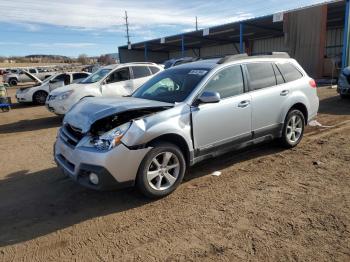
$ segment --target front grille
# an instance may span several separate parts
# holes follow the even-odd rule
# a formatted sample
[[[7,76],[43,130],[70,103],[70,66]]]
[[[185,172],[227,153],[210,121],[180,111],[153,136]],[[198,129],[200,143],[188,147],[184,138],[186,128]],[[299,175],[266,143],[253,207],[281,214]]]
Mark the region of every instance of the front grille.
[[[58,160],[71,172],[73,173],[75,168],[75,165],[69,161],[61,154],[60,154],[58,155],[57,156]]]
[[[75,147],[84,136],[80,129],[74,127],[68,124],[66,124],[61,128],[60,135],[63,140],[70,145],[74,147]]]

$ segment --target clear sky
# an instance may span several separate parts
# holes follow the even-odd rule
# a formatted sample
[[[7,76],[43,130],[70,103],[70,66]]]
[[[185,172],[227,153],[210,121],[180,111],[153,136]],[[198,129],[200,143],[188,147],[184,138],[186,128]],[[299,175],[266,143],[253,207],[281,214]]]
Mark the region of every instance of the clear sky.
[[[75,57],[83,53],[90,55],[97,55],[117,52],[118,46],[126,44],[124,20],[124,10],[128,11],[130,26],[131,42],[137,42],[193,30],[195,29],[195,16],[198,16],[199,28],[204,28],[225,23],[263,15],[275,13],[281,11],[318,3],[326,1],[318,0],[263,0],[218,0],[214,1],[188,0],[126,0],[122,1],[118,0],[0,0],[0,56],[39,54],[50,54],[65,55]]]

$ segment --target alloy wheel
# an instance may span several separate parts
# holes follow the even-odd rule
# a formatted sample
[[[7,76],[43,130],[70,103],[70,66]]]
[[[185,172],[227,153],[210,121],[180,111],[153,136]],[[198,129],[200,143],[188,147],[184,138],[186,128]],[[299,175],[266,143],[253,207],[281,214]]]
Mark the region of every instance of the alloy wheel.
[[[178,157],[174,153],[168,152],[162,152],[153,158],[148,168],[147,173],[147,180],[149,184],[153,189],[161,191],[166,190],[172,186],[176,181],[179,175],[180,171],[180,163]]]

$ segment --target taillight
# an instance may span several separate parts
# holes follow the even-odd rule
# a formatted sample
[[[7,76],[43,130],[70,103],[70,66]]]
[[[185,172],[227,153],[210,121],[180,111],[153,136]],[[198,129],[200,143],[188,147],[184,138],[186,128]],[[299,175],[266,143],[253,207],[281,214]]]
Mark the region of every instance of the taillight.
[[[310,86],[313,88],[317,88],[317,85],[315,80],[313,79],[312,78],[309,82]]]

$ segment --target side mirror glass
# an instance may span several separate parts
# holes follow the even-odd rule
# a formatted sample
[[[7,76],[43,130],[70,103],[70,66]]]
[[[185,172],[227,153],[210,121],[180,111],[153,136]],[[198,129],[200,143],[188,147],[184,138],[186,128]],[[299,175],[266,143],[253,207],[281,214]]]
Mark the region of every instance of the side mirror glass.
[[[220,95],[218,92],[206,91],[199,96],[198,100],[199,104],[204,103],[217,103],[221,100]]]

